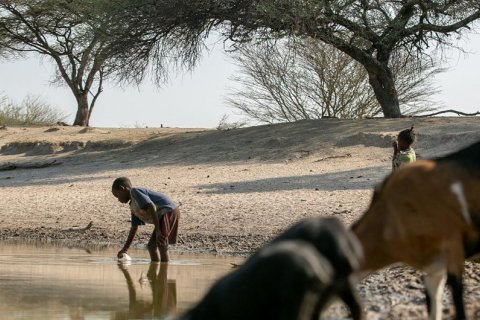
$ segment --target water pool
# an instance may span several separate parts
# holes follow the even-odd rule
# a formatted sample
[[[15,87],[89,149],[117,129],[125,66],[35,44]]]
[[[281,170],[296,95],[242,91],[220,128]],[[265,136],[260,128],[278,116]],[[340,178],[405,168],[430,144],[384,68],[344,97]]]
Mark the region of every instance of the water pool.
[[[114,248],[100,249],[84,249],[55,246],[9,243],[0,243],[0,319],[160,319],[182,312],[199,300],[216,279],[232,270],[232,264],[242,263],[243,258],[213,256],[209,255],[171,253],[171,261],[167,264],[150,263],[146,250],[129,250],[132,260],[127,264],[119,264],[115,257],[117,252]]]

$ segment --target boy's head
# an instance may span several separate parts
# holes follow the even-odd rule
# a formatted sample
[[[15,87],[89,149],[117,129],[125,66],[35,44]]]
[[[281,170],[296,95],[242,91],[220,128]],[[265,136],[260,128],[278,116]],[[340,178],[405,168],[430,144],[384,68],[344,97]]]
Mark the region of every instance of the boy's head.
[[[122,203],[128,203],[130,200],[130,190],[132,186],[130,179],[126,177],[120,177],[116,179],[115,179],[112,185],[112,194]]]
[[[403,130],[399,133],[397,138],[399,150],[403,150],[407,149],[415,142],[416,138],[416,134],[414,130],[414,129],[413,125],[411,128]]]

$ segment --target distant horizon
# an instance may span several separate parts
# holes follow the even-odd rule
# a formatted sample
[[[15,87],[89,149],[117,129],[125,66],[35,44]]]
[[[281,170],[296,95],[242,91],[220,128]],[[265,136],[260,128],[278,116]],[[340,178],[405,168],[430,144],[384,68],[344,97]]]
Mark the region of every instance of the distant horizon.
[[[241,121],[247,119],[240,112],[228,106],[225,102],[229,89],[238,85],[229,78],[239,70],[218,44],[210,53],[206,53],[198,66],[190,73],[185,73],[174,78],[162,88],[155,87],[152,82],[146,81],[138,87],[130,86],[123,89],[107,82],[104,86],[104,91],[99,97],[91,118],[91,126],[101,128],[146,127],[199,128],[215,128],[225,114],[230,118],[226,122]],[[29,95],[40,99],[69,116],[64,122],[73,123],[76,111],[76,101],[67,86],[55,86],[48,84],[54,73],[53,63],[36,55],[23,60],[0,60],[0,96],[5,96],[18,103]],[[467,113],[480,111],[477,94],[480,83],[480,78],[477,74],[480,70],[480,34],[471,34],[460,42],[464,50],[472,53],[465,55],[459,52],[450,52],[446,66],[449,70],[436,76],[435,83],[442,91],[433,98],[443,104],[443,109],[453,109]],[[259,124],[253,121],[253,125]]]

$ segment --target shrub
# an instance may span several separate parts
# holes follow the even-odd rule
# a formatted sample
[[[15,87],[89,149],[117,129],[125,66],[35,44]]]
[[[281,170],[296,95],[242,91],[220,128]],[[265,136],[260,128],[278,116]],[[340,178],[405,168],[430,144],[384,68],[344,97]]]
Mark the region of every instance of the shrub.
[[[244,121],[228,122],[229,118],[228,115],[223,115],[216,128],[217,130],[222,131],[227,131],[229,130],[241,128],[246,126],[248,122]]]
[[[17,125],[50,125],[55,124],[58,122],[64,122],[66,116],[61,112],[40,99],[40,97],[28,96],[23,99],[21,103],[15,103],[11,101],[3,95],[0,99],[0,125],[14,126]]]

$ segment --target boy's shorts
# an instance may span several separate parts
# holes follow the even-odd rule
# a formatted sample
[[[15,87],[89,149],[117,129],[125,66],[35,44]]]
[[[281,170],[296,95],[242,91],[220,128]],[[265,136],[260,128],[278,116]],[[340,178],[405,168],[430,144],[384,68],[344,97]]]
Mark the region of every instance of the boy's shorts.
[[[168,246],[168,244],[176,244],[178,236],[178,227],[180,215],[180,209],[177,207],[176,209],[164,208],[160,209],[159,214],[160,212],[160,228],[162,236],[158,244],[160,246]]]

